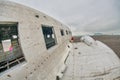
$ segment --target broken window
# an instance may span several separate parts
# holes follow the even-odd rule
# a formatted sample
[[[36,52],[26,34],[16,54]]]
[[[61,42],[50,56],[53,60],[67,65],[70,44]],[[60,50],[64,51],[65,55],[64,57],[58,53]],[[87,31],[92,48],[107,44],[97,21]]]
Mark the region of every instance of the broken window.
[[[19,39],[18,32],[17,23],[12,23],[14,24],[10,23],[12,24],[0,24],[0,72],[2,72],[12,67],[13,66],[22,62],[25,60],[23,54],[19,43]]]
[[[52,26],[50,26],[42,25],[42,29],[45,41],[46,47],[48,49],[55,45],[56,45],[56,40],[54,30]]]
[[[69,32],[70,36],[72,34],[70,30]]]
[[[64,36],[64,30],[62,29],[59,31],[61,32],[61,36]]]

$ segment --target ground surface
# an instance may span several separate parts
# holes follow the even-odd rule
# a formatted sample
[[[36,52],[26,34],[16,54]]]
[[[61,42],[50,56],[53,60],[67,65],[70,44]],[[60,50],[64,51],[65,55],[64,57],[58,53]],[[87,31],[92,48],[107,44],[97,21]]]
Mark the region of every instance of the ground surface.
[[[112,49],[114,50],[114,51],[118,56],[120,59],[120,35],[108,35],[110,36],[106,35],[101,35],[103,36],[93,36],[94,39],[99,40],[106,44]]]

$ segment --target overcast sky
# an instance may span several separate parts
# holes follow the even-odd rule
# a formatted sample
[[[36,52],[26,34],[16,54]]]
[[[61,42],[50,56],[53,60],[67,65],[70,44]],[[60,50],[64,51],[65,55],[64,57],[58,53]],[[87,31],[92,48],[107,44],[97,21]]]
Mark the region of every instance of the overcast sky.
[[[45,13],[66,24],[69,25],[74,35],[80,35],[86,33],[86,34],[91,33],[100,33],[98,32],[105,33],[111,33],[109,34],[115,33],[120,34],[120,0],[10,0],[13,1],[24,4],[25,5],[33,8]]]

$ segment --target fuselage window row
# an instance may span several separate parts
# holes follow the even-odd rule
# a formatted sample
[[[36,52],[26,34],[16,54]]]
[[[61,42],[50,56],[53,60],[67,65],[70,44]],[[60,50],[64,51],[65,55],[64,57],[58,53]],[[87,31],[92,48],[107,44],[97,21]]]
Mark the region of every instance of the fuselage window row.
[[[0,24],[0,72],[2,72],[8,69],[9,69],[14,66],[21,63],[21,62],[25,61],[25,58],[22,51],[21,47],[19,43],[18,28],[18,23],[13,23],[9,24]],[[57,42],[55,34],[54,27],[52,26],[42,25],[42,30],[45,42],[45,45],[47,49],[48,49],[56,45]],[[64,36],[65,34],[63,29],[60,29],[61,36]],[[69,33],[71,32],[66,30],[66,35],[71,34]]]

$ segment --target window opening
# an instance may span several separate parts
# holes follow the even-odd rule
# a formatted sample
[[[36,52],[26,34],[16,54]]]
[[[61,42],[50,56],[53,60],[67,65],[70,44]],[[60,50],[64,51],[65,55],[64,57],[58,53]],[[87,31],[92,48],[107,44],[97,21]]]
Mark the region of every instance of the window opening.
[[[46,46],[47,49],[51,48],[52,46],[56,45],[56,40],[54,30],[52,26],[50,26],[42,25],[42,29],[43,33]]]
[[[16,23],[11,24],[13,23],[9,24],[0,24],[0,73],[12,67],[17,64],[21,63],[21,62],[25,61],[25,59],[20,46],[19,41],[18,30],[18,26],[17,28],[18,24]]]
[[[62,29],[59,31],[61,32],[61,36],[64,36],[64,30]]]

